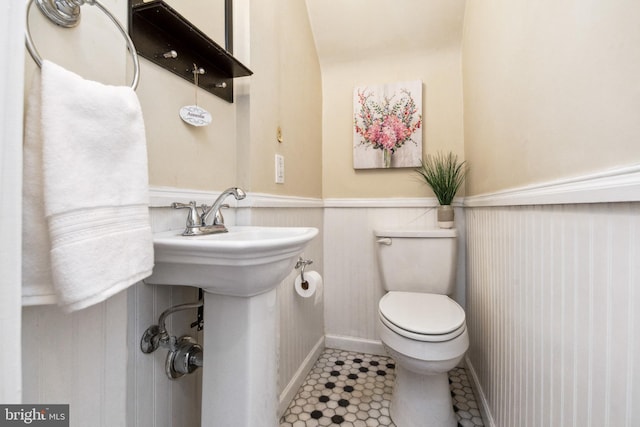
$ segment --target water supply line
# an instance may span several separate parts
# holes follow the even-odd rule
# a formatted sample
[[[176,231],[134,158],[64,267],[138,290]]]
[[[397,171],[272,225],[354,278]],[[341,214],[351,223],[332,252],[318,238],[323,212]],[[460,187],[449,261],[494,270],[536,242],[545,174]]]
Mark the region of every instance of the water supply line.
[[[171,307],[162,312],[158,320],[158,324],[149,326],[145,331],[140,342],[140,348],[143,353],[148,354],[152,353],[160,347],[169,349],[165,365],[165,369],[167,376],[171,379],[175,379],[187,374],[194,372],[198,367],[202,367],[203,350],[194,338],[186,335],[178,338],[169,334],[166,327],[166,320],[168,316],[178,311],[203,307],[204,303],[202,292],[201,291],[199,300],[195,302],[182,304]],[[200,323],[195,321],[194,325]]]

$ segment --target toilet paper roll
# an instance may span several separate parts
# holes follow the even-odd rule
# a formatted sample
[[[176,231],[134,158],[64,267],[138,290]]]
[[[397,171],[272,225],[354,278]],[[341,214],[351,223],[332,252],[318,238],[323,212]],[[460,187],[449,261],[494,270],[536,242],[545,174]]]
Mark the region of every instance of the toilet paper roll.
[[[322,297],[322,286],[323,282],[322,277],[318,272],[314,271],[305,271],[304,276],[304,283],[300,275],[296,277],[294,286],[297,294],[304,298],[310,298],[315,295],[314,303],[318,303]]]

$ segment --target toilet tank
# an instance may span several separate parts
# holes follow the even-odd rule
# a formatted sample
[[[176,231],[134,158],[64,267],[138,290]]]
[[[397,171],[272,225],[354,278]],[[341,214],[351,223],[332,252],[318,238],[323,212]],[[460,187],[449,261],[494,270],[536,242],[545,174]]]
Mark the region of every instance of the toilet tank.
[[[431,229],[427,230],[399,229],[376,229],[374,233],[376,238],[376,248],[379,273],[385,290],[391,291],[421,292],[448,295],[453,293],[455,286],[457,251],[456,239],[457,233],[455,229]]]

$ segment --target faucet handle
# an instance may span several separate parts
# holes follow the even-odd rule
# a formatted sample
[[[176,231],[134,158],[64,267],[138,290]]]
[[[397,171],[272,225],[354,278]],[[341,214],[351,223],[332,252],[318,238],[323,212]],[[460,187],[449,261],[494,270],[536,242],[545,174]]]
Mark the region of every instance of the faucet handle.
[[[176,202],[172,203],[171,207],[175,209],[181,209],[185,208],[190,209],[187,219],[186,225],[189,229],[189,227],[196,227],[202,225],[201,217],[198,213],[195,201],[190,201],[188,204]]]
[[[171,205],[172,208],[186,208],[195,207],[196,205],[196,201],[191,201],[187,204],[178,202],[173,202]]]

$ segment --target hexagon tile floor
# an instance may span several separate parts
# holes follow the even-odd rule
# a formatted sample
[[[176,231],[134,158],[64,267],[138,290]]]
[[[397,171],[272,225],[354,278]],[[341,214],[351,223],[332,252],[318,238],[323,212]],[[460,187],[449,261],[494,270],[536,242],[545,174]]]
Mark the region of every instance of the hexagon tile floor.
[[[317,361],[280,420],[280,427],[306,427],[327,426],[354,427],[396,427],[389,415],[389,405],[395,377],[395,364],[391,358],[326,348]],[[449,373],[449,380],[459,427],[477,427],[484,425],[464,368],[457,368]]]

